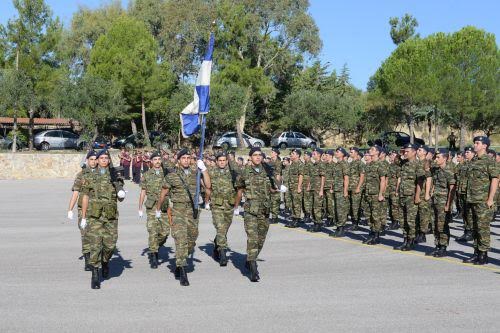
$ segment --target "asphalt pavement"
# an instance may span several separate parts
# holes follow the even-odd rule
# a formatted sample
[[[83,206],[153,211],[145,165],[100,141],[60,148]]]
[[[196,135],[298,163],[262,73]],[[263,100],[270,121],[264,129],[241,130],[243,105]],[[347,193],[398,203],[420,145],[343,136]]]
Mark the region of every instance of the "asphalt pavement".
[[[147,258],[147,233],[144,221],[137,216],[138,186],[127,182],[128,196],[120,205],[119,238],[116,252],[111,261],[111,278],[102,282],[100,290],[90,290],[90,273],[83,270],[79,232],[75,222],[65,219],[72,180],[55,179],[51,180],[0,181],[0,332],[274,332],[331,332],[335,331],[390,332],[442,332],[457,331],[498,332],[500,323],[500,222],[498,218],[492,225],[490,264],[483,266],[464,264],[460,261],[472,253],[471,244],[461,244],[451,240],[449,257],[440,259],[424,256],[433,246],[433,236],[427,236],[427,242],[410,252],[393,251],[392,246],[402,241],[400,232],[390,231],[380,245],[370,246],[361,243],[368,230],[358,231],[340,239],[328,237],[329,230],[314,234],[304,228],[289,229],[280,224],[272,225],[258,263],[261,279],[258,283],[251,283],[244,267],[246,240],[242,217],[235,218],[228,236],[230,248],[228,267],[220,267],[211,257],[215,232],[209,211],[203,211],[200,223],[200,232],[194,256],[189,267],[190,287],[182,287],[172,273],[175,249],[171,237],[160,253],[161,264],[157,270],[150,269]],[[462,233],[462,223],[458,220],[450,226],[455,237]]]

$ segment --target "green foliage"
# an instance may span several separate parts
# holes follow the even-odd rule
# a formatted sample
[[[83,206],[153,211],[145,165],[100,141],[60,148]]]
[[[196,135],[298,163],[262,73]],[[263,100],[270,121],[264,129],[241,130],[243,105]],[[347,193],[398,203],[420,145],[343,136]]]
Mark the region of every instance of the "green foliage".
[[[418,37],[418,33],[416,36],[415,31],[416,27],[418,27],[418,23],[416,19],[411,15],[407,13],[400,19],[396,17],[390,17],[389,23],[391,27],[390,34],[392,40],[393,40],[394,44],[398,45],[413,37]]]

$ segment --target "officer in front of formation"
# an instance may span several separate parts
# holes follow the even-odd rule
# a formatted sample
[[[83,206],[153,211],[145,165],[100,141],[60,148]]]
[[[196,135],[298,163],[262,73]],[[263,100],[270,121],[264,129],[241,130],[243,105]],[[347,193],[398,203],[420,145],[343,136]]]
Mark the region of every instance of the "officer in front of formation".
[[[160,193],[162,188],[164,176],[164,169],[162,167],[162,158],[159,152],[156,151],[151,154],[150,159],[152,163],[152,168],[145,172],[141,180],[141,190],[139,198],[139,206],[138,213],[140,218],[143,218],[143,204],[145,204],[147,220],[146,225],[148,233],[148,256],[151,268],[155,270],[158,266],[158,252],[160,247],[164,245],[170,232],[170,228],[167,216],[168,204],[167,200],[162,206],[161,209],[164,214],[159,218],[156,217],[156,205],[159,199]]]
[[[116,172],[114,168],[110,168],[111,159],[108,151],[104,149],[97,153],[97,168],[94,172],[85,174],[82,183],[82,211],[81,228],[87,228],[87,218],[88,222],[87,236],[90,244],[90,253],[89,264],[92,270],[91,285],[91,289],[100,289],[100,278],[99,273],[102,266],[102,277],[106,279],[109,277],[109,262],[115,249],[118,236],[118,212],[117,201],[123,201],[125,197],[125,192],[123,189],[123,180]]]

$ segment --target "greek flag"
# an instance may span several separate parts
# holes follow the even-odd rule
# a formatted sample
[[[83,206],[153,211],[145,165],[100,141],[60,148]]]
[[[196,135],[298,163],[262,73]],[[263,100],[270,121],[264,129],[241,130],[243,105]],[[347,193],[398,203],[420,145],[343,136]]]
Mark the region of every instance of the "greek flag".
[[[201,67],[198,74],[194,91],[194,99],[189,105],[184,108],[180,115],[181,129],[183,137],[186,138],[198,132],[200,125],[199,114],[208,114],[210,105],[210,81],[212,65],[212,56],[214,44],[214,36],[212,32],[209,42]]]

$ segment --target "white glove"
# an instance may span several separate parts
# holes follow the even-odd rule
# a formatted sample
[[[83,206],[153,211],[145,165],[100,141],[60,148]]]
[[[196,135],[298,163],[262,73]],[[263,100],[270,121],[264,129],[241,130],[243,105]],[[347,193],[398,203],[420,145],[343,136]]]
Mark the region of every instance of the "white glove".
[[[68,211],[67,213],[67,217],[69,220],[73,220],[74,214],[73,216],[73,211]]]
[[[85,229],[87,225],[87,220],[86,218],[82,218],[80,222],[80,227],[81,229]]]
[[[124,190],[119,190],[117,194],[118,198],[123,199],[125,198],[126,194]]]
[[[288,189],[287,188],[286,186],[282,185],[281,184],[279,191],[282,193],[286,193]]]
[[[205,209],[208,210],[210,210],[210,203],[207,202],[205,205]]]
[[[156,210],[155,213],[155,217],[157,218],[161,218],[161,211],[160,210]]]
[[[239,208],[235,208],[233,213],[235,217],[236,216],[239,216],[240,212]]]
[[[197,165],[199,169],[203,172],[206,170],[207,170],[207,169],[203,161],[201,160],[197,160]]]
[[[139,218],[143,218],[143,211],[141,210],[139,210],[138,213]]]

